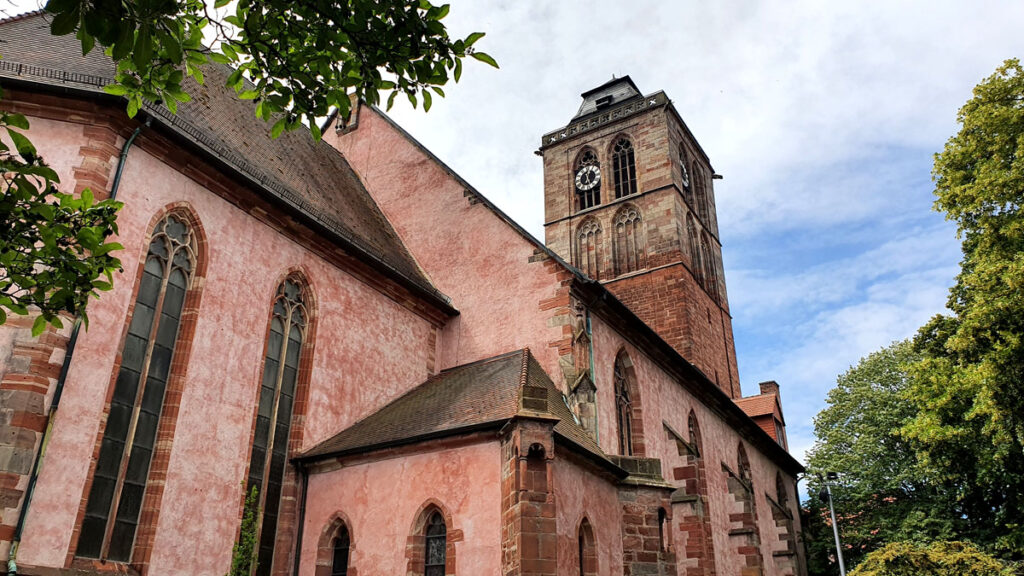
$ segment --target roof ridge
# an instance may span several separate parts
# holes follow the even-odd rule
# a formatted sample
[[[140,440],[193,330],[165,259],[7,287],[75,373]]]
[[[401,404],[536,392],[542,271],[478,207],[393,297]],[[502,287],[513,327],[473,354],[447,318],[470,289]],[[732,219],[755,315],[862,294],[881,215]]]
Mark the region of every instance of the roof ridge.
[[[480,359],[474,361],[444,369],[439,372],[430,378],[435,378],[444,375],[466,368],[500,360],[522,353],[524,349],[517,349],[497,355]]]
[[[519,384],[520,389],[524,388],[527,384],[529,368],[530,350],[528,347],[522,349],[522,361]]]
[[[24,19],[45,14],[46,10],[42,8],[34,10],[8,17],[4,18],[0,18],[0,25],[6,24],[12,22],[18,21]]]

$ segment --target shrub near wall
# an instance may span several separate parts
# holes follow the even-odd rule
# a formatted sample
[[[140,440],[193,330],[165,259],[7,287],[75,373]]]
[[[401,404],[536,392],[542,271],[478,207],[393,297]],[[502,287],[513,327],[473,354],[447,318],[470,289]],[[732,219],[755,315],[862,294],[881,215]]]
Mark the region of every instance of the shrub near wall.
[[[863,561],[848,576],[1013,576],[1015,571],[995,558],[981,551],[971,544],[962,542],[940,542],[928,544],[901,542],[892,543],[867,555]]]

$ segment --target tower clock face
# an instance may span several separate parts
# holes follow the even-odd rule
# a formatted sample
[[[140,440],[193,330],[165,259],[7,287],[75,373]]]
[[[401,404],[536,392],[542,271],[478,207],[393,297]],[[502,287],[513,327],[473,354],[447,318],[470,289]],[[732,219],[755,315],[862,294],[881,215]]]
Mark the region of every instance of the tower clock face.
[[[578,189],[584,191],[588,191],[594,188],[600,183],[601,175],[599,167],[595,165],[585,165],[578,170],[575,179],[575,184]]]

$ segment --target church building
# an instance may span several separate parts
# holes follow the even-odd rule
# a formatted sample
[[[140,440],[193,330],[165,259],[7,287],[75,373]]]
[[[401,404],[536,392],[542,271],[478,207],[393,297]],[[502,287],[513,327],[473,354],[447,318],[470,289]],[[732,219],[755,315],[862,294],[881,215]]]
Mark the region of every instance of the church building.
[[[252,574],[260,576],[695,576],[802,576],[806,573],[796,481],[803,468],[788,452],[778,384],[765,381],[754,396],[742,397],[721,253],[711,162],[664,92],[643,93],[627,75],[583,93],[579,109],[538,141],[544,172],[543,197],[545,240],[538,241],[375,106],[357,105],[350,119],[330,118],[320,143],[301,130],[271,140],[268,127],[224,85],[231,69],[212,63],[175,114],[152,102],[129,120],[123,99],[104,93],[116,70],[98,50],[83,58],[77,39],[51,36],[46,16],[36,12],[0,21],[0,108],[27,116],[31,140],[60,177],[61,190],[123,201],[118,219],[121,265],[114,289],[89,305],[89,329],[67,326],[31,337],[32,317],[10,316],[0,328],[0,557],[11,575],[225,575],[231,570],[235,542],[254,541]]]

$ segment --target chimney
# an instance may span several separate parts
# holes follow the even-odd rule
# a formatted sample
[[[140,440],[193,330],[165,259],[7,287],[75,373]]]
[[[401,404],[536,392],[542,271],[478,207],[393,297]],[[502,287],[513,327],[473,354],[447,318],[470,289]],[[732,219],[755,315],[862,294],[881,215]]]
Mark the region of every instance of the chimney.
[[[763,382],[759,383],[760,391],[761,394],[772,394],[779,395],[779,384],[773,380]]]

